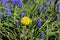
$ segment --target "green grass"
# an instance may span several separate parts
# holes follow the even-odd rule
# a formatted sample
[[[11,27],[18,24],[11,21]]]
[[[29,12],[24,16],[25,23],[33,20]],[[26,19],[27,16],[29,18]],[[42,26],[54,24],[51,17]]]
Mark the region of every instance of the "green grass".
[[[13,7],[13,5],[11,9],[13,11],[10,17],[6,18],[6,13],[1,11],[3,10],[1,9],[4,9],[4,6],[0,6],[0,12],[2,12],[3,16],[2,20],[1,18],[0,21],[0,34],[2,34],[5,38],[6,36],[6,40],[8,39],[9,40],[36,40],[37,38],[40,39],[39,37],[40,37],[42,31],[46,32],[45,33],[44,40],[52,40],[53,37],[54,39],[55,40],[60,40],[60,14],[58,14],[59,18],[57,21],[53,21],[55,17],[55,16],[57,13],[57,9],[54,11],[53,7],[54,9],[54,5],[53,6],[51,7],[48,6],[46,7],[47,9],[45,13],[44,14],[43,10],[39,16],[41,18],[42,22],[42,26],[38,27],[37,25],[36,27],[36,23],[38,16],[37,14],[36,16],[37,12],[37,11],[40,5],[41,4],[47,1],[45,0],[36,0],[35,3],[31,3],[33,2],[30,0],[26,3],[27,2],[24,3],[23,1],[24,4],[22,8],[20,8],[17,6]],[[23,25],[20,23],[21,17],[20,16],[21,12],[22,12],[25,11],[27,16],[29,16],[32,20],[33,21],[32,24],[31,24],[27,26]],[[47,21],[45,18],[45,16],[47,12],[48,11],[52,12],[49,14],[49,17]],[[15,24],[17,19],[19,20],[19,25],[17,28]],[[34,17],[30,17],[33,16],[34,13],[35,15]],[[11,5],[10,2],[9,4]],[[56,31],[53,30],[58,30]],[[54,37],[51,36],[56,36]],[[54,3],[53,1],[53,5]],[[59,2],[60,2],[60,1],[59,0]],[[49,3],[49,2],[48,1],[48,3]],[[57,6],[57,5],[56,4],[56,6]],[[56,27],[56,28],[55,29],[55,27]],[[42,38],[42,40],[43,40],[43,39]]]

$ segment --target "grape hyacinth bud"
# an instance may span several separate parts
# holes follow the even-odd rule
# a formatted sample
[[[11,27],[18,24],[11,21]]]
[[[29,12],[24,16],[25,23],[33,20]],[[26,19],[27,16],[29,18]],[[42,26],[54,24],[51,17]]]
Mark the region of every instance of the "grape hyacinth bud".
[[[50,4],[51,7],[53,3],[53,0],[49,0]]]
[[[44,37],[44,31],[43,30],[40,37],[41,37],[42,40]]]
[[[8,1],[9,0],[1,0],[2,4],[6,4]]]
[[[58,3],[57,8],[58,13],[60,13],[60,3]]]
[[[56,15],[55,18],[55,20],[58,20],[58,15]]]
[[[39,15],[42,10],[43,6],[44,5],[40,5],[39,10],[38,8],[38,13]]]
[[[19,21],[17,19],[16,21],[16,26],[18,26],[19,25]]]
[[[10,16],[11,14],[11,13],[10,7],[7,2],[5,6],[6,9],[5,9],[7,13],[7,16]]]
[[[48,19],[49,14],[46,14],[45,19]]]
[[[48,3],[46,2],[42,4],[44,5],[42,6],[48,6]]]
[[[23,6],[22,0],[21,0],[18,2],[18,6],[21,7]]]
[[[43,11],[46,12],[46,8],[44,8]]]
[[[12,5],[16,5],[16,1],[14,0],[10,0],[12,4]]]
[[[41,19],[39,17],[37,20],[37,26],[41,26]]]
[[[23,11],[21,14],[21,17],[24,17],[25,15],[25,13]]]
[[[6,10],[7,14],[7,17],[11,15],[11,11],[10,10]]]
[[[0,18],[2,18],[2,14],[0,12]]]

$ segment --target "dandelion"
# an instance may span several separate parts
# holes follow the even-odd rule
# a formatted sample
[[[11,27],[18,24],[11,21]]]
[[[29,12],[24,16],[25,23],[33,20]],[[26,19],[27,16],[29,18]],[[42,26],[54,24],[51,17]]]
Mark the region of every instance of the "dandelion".
[[[48,19],[49,14],[46,14],[45,18]]]
[[[37,20],[37,26],[41,26],[41,19],[39,17]]]
[[[40,37],[41,37],[42,40],[44,37],[44,31],[43,30]]]
[[[21,21],[22,24],[28,25],[33,21],[28,17],[26,16],[22,18]]]
[[[58,15],[56,15],[55,18],[55,20],[58,20]]]
[[[0,12],[0,18],[2,18],[2,14]]]
[[[60,13],[60,3],[58,3],[57,8],[58,13]]]
[[[24,17],[25,15],[25,13],[23,11],[21,14],[21,17]]]
[[[42,10],[43,6],[44,5],[40,5],[39,10],[38,8],[38,13],[39,15]]]
[[[16,26],[18,26],[19,22],[20,21],[16,20]]]

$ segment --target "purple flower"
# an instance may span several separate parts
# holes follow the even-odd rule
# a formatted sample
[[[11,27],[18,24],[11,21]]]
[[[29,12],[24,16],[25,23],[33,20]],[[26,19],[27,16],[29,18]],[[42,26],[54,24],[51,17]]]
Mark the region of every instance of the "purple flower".
[[[8,16],[12,15],[11,14],[10,6],[9,6],[7,2],[5,5],[6,10],[5,8],[7,15]]]
[[[10,0],[12,4],[12,5],[16,5],[16,1],[14,0]]]
[[[48,19],[49,14],[46,14],[45,18]]]
[[[40,37],[41,37],[42,40],[44,37],[44,31],[43,30]]]
[[[11,15],[11,11],[10,10],[6,10],[7,14],[7,16],[10,16]]]
[[[41,19],[39,17],[37,20],[37,26],[41,26]]]
[[[55,20],[58,20],[58,15],[56,15],[55,18]]]
[[[58,3],[57,8],[58,13],[60,13],[60,3]]]
[[[21,0],[18,2],[18,6],[21,7],[23,6],[22,0]]]
[[[46,12],[46,8],[44,8],[43,11]]]
[[[42,4],[44,5],[42,6],[48,6],[48,3],[46,2]]]
[[[7,3],[4,5],[7,10],[11,9],[10,8],[9,4]]]
[[[19,21],[17,19],[16,21],[16,26],[18,26],[19,25]]]
[[[53,0],[49,0],[50,4],[51,7],[53,3]]]
[[[1,0],[2,4],[6,4],[8,1],[9,0]]]
[[[2,18],[2,14],[0,12],[0,18]]]
[[[38,8],[38,13],[39,15],[42,10],[43,6],[44,5],[40,5],[39,10]]]
[[[24,17],[25,15],[25,13],[23,11],[21,14],[21,17]]]

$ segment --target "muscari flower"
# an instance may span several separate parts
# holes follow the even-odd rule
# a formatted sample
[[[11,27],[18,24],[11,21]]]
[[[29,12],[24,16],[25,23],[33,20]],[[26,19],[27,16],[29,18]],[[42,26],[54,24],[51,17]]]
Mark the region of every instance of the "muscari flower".
[[[23,11],[21,14],[21,17],[24,17],[25,15],[25,13]]]
[[[53,3],[53,0],[49,0],[50,4],[51,7]]]
[[[48,19],[49,14],[46,14],[45,19]]]
[[[14,0],[10,0],[12,4],[12,5],[16,5],[16,1]]]
[[[21,23],[25,25],[29,25],[32,21],[29,17],[25,16],[26,17],[22,17],[21,22]]]
[[[17,19],[16,21],[16,26],[18,26],[19,25],[19,21]]]
[[[44,8],[43,11],[46,12],[46,8]]]
[[[10,5],[9,7],[8,3],[6,3],[5,8],[7,15],[8,16],[12,15],[11,14]]]
[[[42,4],[44,5],[42,6],[48,6],[48,3],[46,2]]]
[[[6,4],[8,1],[9,0],[1,0],[2,4]]]
[[[2,18],[2,14],[0,12],[0,18]]]
[[[23,4],[22,0],[21,0],[18,2],[18,6],[21,7],[23,6]]]
[[[58,15],[56,15],[55,18],[55,20],[58,20]]]
[[[39,17],[37,20],[37,26],[41,26],[41,19]]]
[[[38,13],[39,15],[42,10],[43,6],[44,5],[40,5],[39,10],[38,8]]]
[[[41,37],[42,40],[44,37],[44,31],[43,30],[40,37]]]
[[[60,13],[60,3],[58,3],[57,8],[58,13]]]

